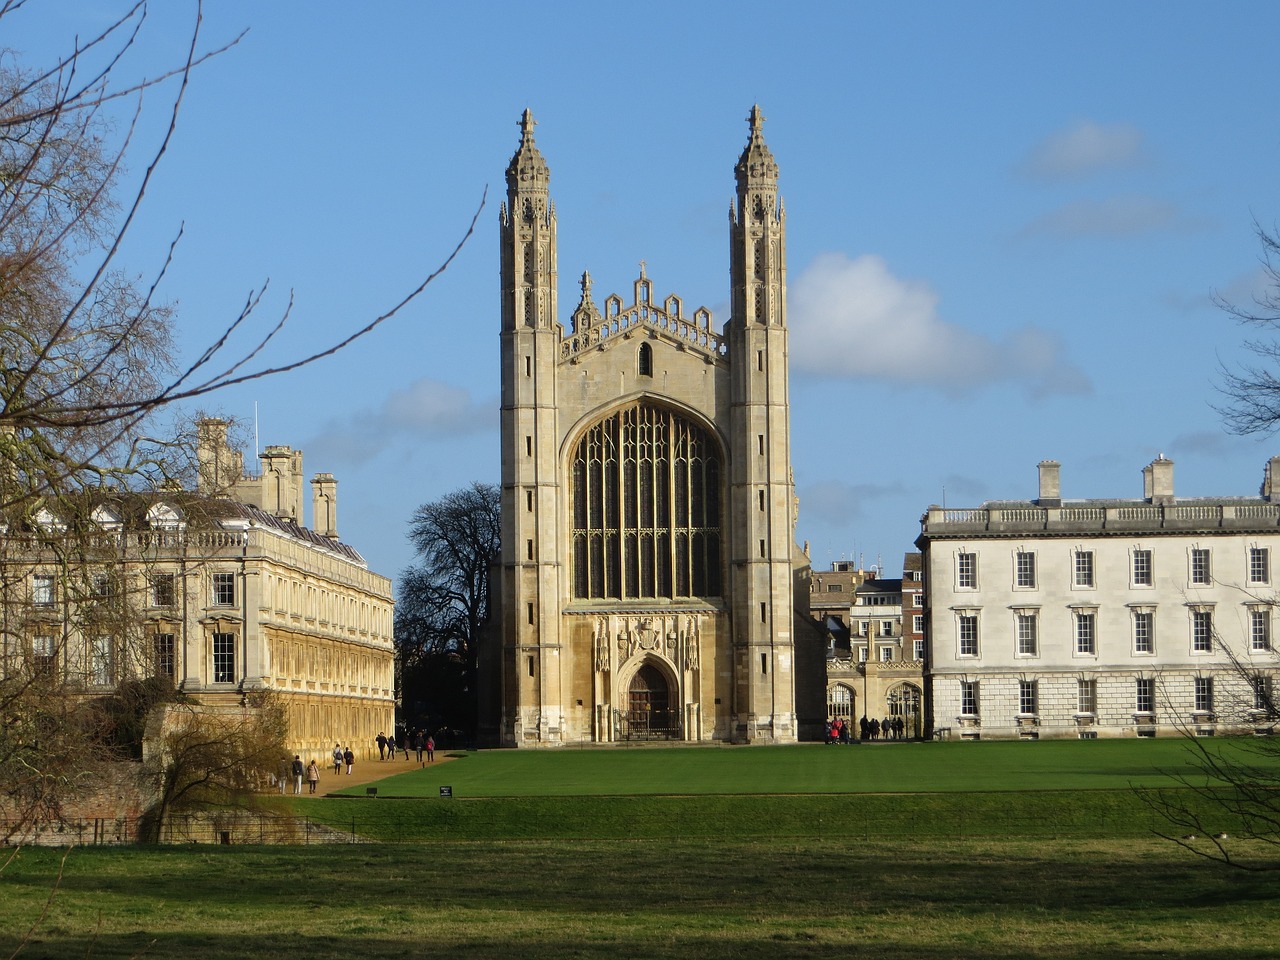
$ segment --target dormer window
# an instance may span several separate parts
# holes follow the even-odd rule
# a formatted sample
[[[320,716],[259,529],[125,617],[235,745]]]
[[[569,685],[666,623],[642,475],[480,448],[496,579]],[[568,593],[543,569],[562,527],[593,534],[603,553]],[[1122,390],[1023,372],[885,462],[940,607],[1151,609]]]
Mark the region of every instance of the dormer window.
[[[653,367],[652,350],[650,345],[646,343],[641,345],[638,352],[638,374],[642,377],[653,377]]]
[[[111,507],[104,505],[99,505],[92,512],[91,519],[94,524],[104,529],[111,530],[117,530],[121,528],[122,522],[120,514]]]
[[[147,516],[148,525],[154,530],[178,530],[182,525],[182,514],[173,505],[163,502],[157,502],[148,509]]]

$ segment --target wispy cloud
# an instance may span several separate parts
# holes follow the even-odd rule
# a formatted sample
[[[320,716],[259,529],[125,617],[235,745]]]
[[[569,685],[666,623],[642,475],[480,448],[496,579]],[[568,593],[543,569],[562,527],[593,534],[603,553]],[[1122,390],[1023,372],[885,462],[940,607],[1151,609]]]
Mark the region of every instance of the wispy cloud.
[[[793,365],[800,371],[835,377],[869,379],[915,385],[930,385],[952,391],[964,391],[1002,382],[1020,384],[1032,396],[1085,393],[1092,389],[1085,375],[1065,359],[1062,341],[1052,333],[1029,326],[1014,331],[997,341],[945,321],[938,315],[938,295],[926,282],[896,278],[880,256],[865,255],[852,259],[838,252],[820,255],[791,285],[790,308]]]
[[[330,421],[306,446],[309,455],[316,454],[325,462],[340,465],[362,462],[376,456],[392,445],[459,437],[494,430],[498,423],[498,404],[496,400],[482,403],[475,401],[465,389],[430,379],[420,379],[404,389],[392,392],[377,409],[358,410],[344,417]]]
[[[1073,202],[1036,218],[1021,231],[1023,237],[1049,237],[1072,238],[1097,237],[1122,237],[1169,231],[1188,231],[1202,228],[1204,224],[1184,215],[1177,206],[1164,200],[1138,195],[1109,197],[1101,200],[1086,199]]]
[[[1135,168],[1147,165],[1149,161],[1142,132],[1130,123],[1102,124],[1086,120],[1053,134],[1034,147],[1022,166],[1024,174],[1037,179],[1052,180],[1079,179],[1104,171]]]
[[[801,509],[807,521],[817,519],[821,525],[845,526],[852,519],[865,515],[868,508],[878,500],[901,496],[906,492],[902,484],[850,483],[828,479],[804,486],[799,491]]]

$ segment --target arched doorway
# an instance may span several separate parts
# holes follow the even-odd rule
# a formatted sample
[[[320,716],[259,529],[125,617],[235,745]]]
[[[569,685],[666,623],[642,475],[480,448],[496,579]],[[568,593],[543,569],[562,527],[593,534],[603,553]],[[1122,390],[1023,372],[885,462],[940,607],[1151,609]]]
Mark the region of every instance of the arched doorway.
[[[661,670],[652,663],[646,663],[635,673],[628,688],[623,738],[631,740],[656,739],[675,739],[679,737],[678,718],[671,705],[671,692],[666,678]]]
[[[855,695],[853,690],[845,684],[837,683],[829,689],[827,697],[827,715],[828,721],[839,716],[846,724],[855,721]]]
[[[887,702],[891,718],[903,717],[905,736],[917,739],[922,736],[921,689],[916,685],[909,683],[902,683],[889,692]]]

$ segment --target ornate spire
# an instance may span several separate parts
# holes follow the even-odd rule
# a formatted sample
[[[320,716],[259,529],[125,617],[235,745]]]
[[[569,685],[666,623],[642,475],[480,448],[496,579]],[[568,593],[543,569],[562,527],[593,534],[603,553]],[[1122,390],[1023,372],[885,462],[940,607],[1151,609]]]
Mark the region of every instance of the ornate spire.
[[[759,184],[763,182],[776,182],[779,172],[779,168],[763,137],[762,126],[765,118],[758,104],[753,106],[747,119],[751,129],[748,143],[740,157],[735,170],[736,179],[740,190],[745,190],[749,184]]]
[[[582,293],[580,302],[572,315],[573,330],[575,333],[582,332],[601,321],[601,315],[593,300],[591,293],[592,282],[589,272],[584,270],[580,283]]]
[[[545,193],[549,183],[549,169],[534,140],[533,128],[536,123],[530,109],[526,108],[519,122],[522,131],[520,146],[510,162],[506,174],[509,194],[513,194],[518,190],[533,188]]]

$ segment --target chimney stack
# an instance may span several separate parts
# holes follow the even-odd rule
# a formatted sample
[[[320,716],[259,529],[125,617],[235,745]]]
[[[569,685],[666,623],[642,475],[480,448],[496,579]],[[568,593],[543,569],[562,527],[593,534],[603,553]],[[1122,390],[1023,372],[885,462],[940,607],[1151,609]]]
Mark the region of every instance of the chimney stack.
[[[1174,499],[1173,476],[1173,461],[1166,458],[1161,454],[1143,470],[1144,490],[1144,498],[1153,504],[1160,505],[1172,503]]]
[[[337,482],[333,475],[328,473],[317,473],[311,481],[313,496],[312,529],[319,535],[338,540],[337,517]]]
[[[1039,479],[1039,494],[1037,500],[1038,505],[1044,507],[1061,507],[1060,468],[1060,462],[1051,460],[1045,460],[1038,463]]]

